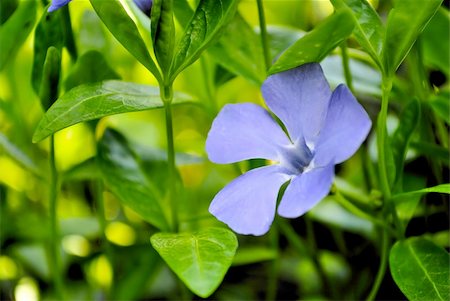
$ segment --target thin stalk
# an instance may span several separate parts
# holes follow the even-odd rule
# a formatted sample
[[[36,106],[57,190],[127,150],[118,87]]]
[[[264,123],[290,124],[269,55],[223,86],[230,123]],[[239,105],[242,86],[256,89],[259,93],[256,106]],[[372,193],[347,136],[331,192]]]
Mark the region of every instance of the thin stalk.
[[[215,100],[213,91],[214,89],[213,84],[210,79],[211,79],[210,73],[208,69],[208,65],[205,57],[202,57],[198,60],[200,60],[201,67],[203,75],[203,79],[204,83],[208,106],[209,111],[211,115],[211,116],[215,116],[217,113],[217,104]]]
[[[280,260],[278,248],[279,244],[279,231],[277,226],[277,222],[275,219],[271,229],[270,235],[270,239],[272,248],[276,252],[276,256],[271,264],[271,271],[268,276],[269,276],[268,287],[267,286],[266,299],[267,301],[276,300],[277,293],[278,287],[278,275]]]
[[[58,299],[65,300],[64,283],[62,273],[61,262],[60,241],[60,237],[57,214],[57,193],[59,185],[58,179],[58,175],[55,162],[55,146],[54,137],[53,134],[50,138],[50,154],[49,163],[50,167],[49,198],[50,230],[50,255],[49,262],[52,273],[53,281]]]
[[[349,63],[349,59],[347,47],[346,42],[345,40],[340,46],[341,51],[343,68],[347,86],[353,92],[354,92],[353,85],[352,77]]]
[[[177,186],[176,183],[176,176],[175,153],[174,147],[173,126],[172,111],[173,89],[171,84],[163,87],[161,95],[164,104],[165,114],[166,127],[167,149],[167,153],[169,169],[168,186],[168,195],[171,206],[172,224],[172,229],[174,232],[178,232],[179,226],[177,210],[176,191]]]
[[[261,41],[263,50],[264,59],[266,70],[270,69],[271,61],[270,54],[266,24],[264,9],[263,3],[262,0],[257,0],[258,14],[259,18],[260,32]]]
[[[390,244],[389,241],[389,237],[387,232],[385,229],[382,231],[381,250],[381,255],[380,253],[381,260],[379,268],[373,285],[366,300],[371,301],[375,300],[375,299],[385,275],[387,267],[389,248]]]

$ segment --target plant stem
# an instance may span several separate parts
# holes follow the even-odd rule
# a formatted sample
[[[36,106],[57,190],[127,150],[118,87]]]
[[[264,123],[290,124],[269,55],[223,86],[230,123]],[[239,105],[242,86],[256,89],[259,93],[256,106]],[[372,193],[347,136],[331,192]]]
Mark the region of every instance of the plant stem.
[[[260,33],[261,40],[263,51],[265,66],[265,67],[267,71],[270,67],[271,63],[270,52],[269,48],[267,31],[264,10],[262,0],[257,0],[258,14],[259,17]]]
[[[345,41],[340,45],[341,51],[343,68],[347,86],[353,92],[354,92],[352,78],[349,62],[349,58],[347,48],[346,41]]]
[[[65,299],[64,286],[62,274],[61,264],[60,237],[57,214],[57,193],[59,184],[58,181],[58,175],[55,162],[55,149],[54,134],[50,138],[50,154],[49,163],[50,167],[49,200],[50,228],[50,256],[49,261],[56,293],[59,299],[63,300]]]
[[[381,258],[380,266],[379,268],[373,285],[366,300],[369,301],[375,300],[377,294],[383,280],[387,267],[388,256],[389,250],[389,238],[386,230],[385,229],[382,231],[381,252],[380,256]]]
[[[169,170],[168,185],[168,195],[171,207],[172,223],[172,230],[177,233],[179,228],[177,211],[176,190],[177,187],[176,182],[175,152],[174,147],[173,128],[172,111],[173,89],[172,84],[164,85],[164,86],[161,90],[161,96],[164,104],[166,125],[167,148],[168,166]]]

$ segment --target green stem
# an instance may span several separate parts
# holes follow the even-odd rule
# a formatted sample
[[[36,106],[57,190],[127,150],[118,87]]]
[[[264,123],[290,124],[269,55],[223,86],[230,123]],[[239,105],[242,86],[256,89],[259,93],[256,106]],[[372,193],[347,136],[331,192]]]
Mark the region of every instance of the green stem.
[[[369,301],[375,300],[377,294],[383,280],[387,267],[389,248],[390,244],[389,243],[389,238],[386,230],[382,230],[381,252],[381,260],[379,268],[373,285],[366,300]]]
[[[277,220],[274,220],[271,230],[270,234],[270,238],[272,249],[276,252],[276,256],[272,262],[271,269],[269,275],[268,288],[267,286],[266,299],[267,301],[276,300],[278,283],[278,275],[280,260],[278,248],[279,244],[279,231],[277,225]]]
[[[52,272],[53,280],[56,292],[59,299],[63,300],[65,299],[64,286],[62,274],[61,264],[60,237],[57,214],[57,193],[59,184],[58,183],[58,175],[55,162],[55,145],[53,134],[50,138],[50,156],[49,160],[50,170],[50,182],[49,202],[50,224],[50,237],[51,241],[50,246],[50,256],[49,260],[50,266]]]
[[[261,41],[263,50],[264,59],[266,70],[270,69],[271,61],[270,54],[266,24],[264,9],[263,3],[262,0],[257,0],[258,14],[259,18],[260,32]]]
[[[343,68],[347,86],[353,92],[354,92],[352,78],[349,62],[348,50],[347,49],[346,41],[344,41],[340,46],[341,51]]]
[[[178,220],[177,208],[176,191],[177,186],[176,183],[176,176],[175,153],[174,147],[173,126],[172,111],[173,89],[172,84],[164,86],[161,90],[161,94],[164,105],[165,113],[166,128],[167,146],[167,152],[169,173],[168,180],[168,194],[171,206],[172,224],[172,229],[174,232],[178,232],[179,225]]]
[[[310,251],[307,246],[306,242],[299,237],[292,227],[290,223],[287,220],[283,219],[279,219],[279,223],[278,224],[281,231],[287,239],[292,246],[296,249],[299,255],[304,256],[311,256]]]

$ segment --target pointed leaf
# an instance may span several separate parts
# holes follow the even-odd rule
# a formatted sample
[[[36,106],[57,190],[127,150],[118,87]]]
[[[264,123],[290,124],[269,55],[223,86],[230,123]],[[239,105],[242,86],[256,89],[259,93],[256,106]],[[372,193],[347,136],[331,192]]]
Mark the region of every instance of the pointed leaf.
[[[90,0],[91,3],[94,9],[102,21],[117,40],[142,64],[155,76],[159,82],[161,79],[160,72],[150,56],[146,46],[140,35],[136,25],[128,15],[119,0],[110,0],[106,1],[102,0]]]
[[[33,138],[33,142],[37,142],[62,129],[80,122],[91,120],[110,115],[151,109],[162,108],[163,104],[160,98],[159,92],[159,88],[151,86],[120,81],[111,80],[98,83],[87,84],[76,87],[60,97],[54,104],[45,114],[36,128]],[[190,102],[192,99],[186,95],[181,93],[174,93],[174,104]]]
[[[437,193],[450,194],[450,183],[445,183],[447,184],[442,184],[418,190],[402,193],[394,195],[391,199],[404,199],[410,196],[417,195],[423,195],[429,193]]]
[[[59,85],[61,69],[61,55],[60,50],[52,46],[50,46],[47,51],[42,72],[42,78],[40,87],[39,92],[39,97],[43,107],[45,111],[55,102],[58,97],[59,89]]]
[[[174,58],[170,73],[170,81],[174,80],[178,74],[188,66],[198,59],[201,54],[212,42],[216,40],[224,27],[232,18],[236,10],[238,0],[201,0],[181,39],[176,47]]]
[[[394,280],[401,290],[409,300],[450,300],[449,266],[450,256],[444,249],[425,239],[413,237],[403,241],[398,241],[391,249],[389,260],[391,272]]]
[[[205,298],[211,295],[217,289],[231,264],[238,245],[236,236],[229,230],[222,228],[209,228],[195,233],[183,233],[179,234],[169,233],[157,233],[151,237],[151,241],[152,245],[170,267],[184,283],[188,286],[190,290],[199,296]]]
[[[98,143],[97,163],[107,187],[118,197],[122,204],[131,208],[144,219],[156,227],[162,230],[167,230],[169,227],[160,203],[158,191],[152,185],[146,177],[135,155],[129,147],[124,137],[114,130],[107,129],[102,138]]]
[[[173,0],[154,0],[151,9],[151,33],[155,55],[162,70],[163,74],[167,74],[173,55],[175,40],[175,27],[173,17],[173,7],[174,5]]]
[[[384,64],[385,72],[392,75],[397,69],[406,56],[416,40],[427,24],[436,12],[443,0],[429,0],[425,1],[409,0],[399,0],[395,2],[395,7],[390,11],[387,22],[386,29],[386,34],[382,52],[382,57]]]

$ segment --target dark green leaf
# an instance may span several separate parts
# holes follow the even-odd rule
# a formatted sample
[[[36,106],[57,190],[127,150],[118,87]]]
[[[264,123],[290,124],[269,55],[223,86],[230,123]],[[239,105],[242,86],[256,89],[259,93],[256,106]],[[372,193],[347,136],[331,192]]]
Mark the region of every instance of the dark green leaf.
[[[384,71],[389,74],[393,74],[402,62],[418,37],[437,10],[441,4],[443,0],[429,0],[425,1],[409,0],[400,0],[395,2],[395,6],[390,12],[387,20],[385,41],[383,46],[382,57],[384,64]]]
[[[438,115],[448,124],[450,125],[450,91],[447,90],[443,90],[438,94],[432,97],[428,103],[431,107],[436,113]]]
[[[391,249],[389,261],[392,275],[397,285],[409,300],[450,300],[449,267],[450,256],[444,249],[437,246],[432,242],[422,238],[413,237],[403,241],[398,241]]]
[[[449,57],[450,49],[448,39],[450,35],[450,15],[448,10],[442,7],[441,7],[430,21],[423,33],[421,37],[422,44],[425,63],[439,69],[447,75],[448,78],[450,71],[450,55]]]
[[[161,198],[157,190],[146,177],[135,155],[129,147],[124,137],[117,132],[110,129],[107,129],[98,144],[97,163],[107,187],[118,197],[122,204],[131,208],[144,219],[156,227],[162,230],[167,230],[169,227],[162,208],[159,202]]]
[[[419,152],[443,163],[448,166],[450,166],[449,149],[436,144],[423,141],[418,141],[420,142],[411,142],[411,144],[412,148]]]
[[[237,237],[230,231],[222,228],[210,228],[194,233],[183,233],[179,234],[169,233],[157,233],[151,237],[151,241],[152,245],[168,265],[187,286],[196,294],[201,297],[205,298],[209,296],[217,289],[231,264],[238,245]]]
[[[113,79],[120,79],[120,77],[108,64],[104,57],[99,51],[92,50],[83,54],[78,60],[76,64],[73,69],[67,77],[65,81],[65,86],[66,90],[69,90],[76,86],[83,84],[99,82],[104,80]]]
[[[2,70],[6,65],[16,54],[21,45],[23,44],[33,28],[36,18],[36,1],[32,0],[33,1],[21,1],[19,6],[7,21],[0,26],[0,43],[1,47],[0,56],[0,70]],[[3,14],[8,12],[1,12],[3,19]],[[2,1],[2,10],[3,8],[3,0]]]
[[[61,11],[57,11],[50,13],[45,11],[40,20],[35,30],[34,45],[34,56],[32,72],[32,85],[36,93],[39,95],[43,74],[43,70],[48,48],[52,46],[61,51],[64,44],[64,35],[62,30],[63,26],[63,21],[61,15]]]
[[[151,13],[151,34],[156,58],[164,75],[167,75],[173,55],[175,40],[175,27],[173,17],[173,0],[154,0],[152,4]]]
[[[3,25],[10,17],[15,11],[17,9],[18,5],[18,0],[3,0],[1,1],[0,2],[0,25]]]
[[[45,59],[43,68],[42,73],[41,83],[39,91],[39,97],[43,107],[45,111],[55,102],[58,97],[60,76],[61,70],[61,51],[51,45],[47,50],[47,54]]]
[[[159,88],[150,86],[119,81],[110,80],[98,83],[87,84],[76,87],[60,97],[50,109],[45,114],[38,125],[33,137],[33,141],[37,142],[62,129],[77,123],[95,119],[110,115],[151,109],[162,108],[163,104],[160,98],[159,92]],[[191,101],[191,98],[181,93],[174,93],[174,104]]]
[[[240,14],[236,14],[232,22],[227,27],[219,42],[208,48],[208,51],[217,62],[235,74],[240,75],[260,85],[261,85],[265,78],[265,70],[261,44],[259,37],[247,23]]]
[[[173,63],[171,67],[170,77],[170,81],[174,80],[178,74],[188,66],[198,59],[202,52],[214,41],[218,38],[220,33],[232,18],[236,10],[237,0],[201,0],[179,43],[177,44]]]
[[[338,9],[344,6],[351,9],[353,18],[355,19],[355,26],[354,35],[357,41],[372,58],[377,65],[381,67],[380,57],[384,35],[384,29],[379,16],[369,3],[365,0],[331,0],[334,6]]]
[[[403,111],[400,117],[399,125],[393,136],[391,140],[392,149],[395,166],[395,170],[397,171],[395,183],[401,183],[402,179],[401,178],[403,174],[403,166],[406,155],[408,148],[409,142],[414,131],[416,127],[419,122],[420,112],[420,104],[418,100],[414,99],[410,101]]]
[[[161,81],[161,76],[159,71],[149,54],[146,46],[140,35],[136,25],[128,15],[119,0],[111,0],[107,1],[101,0],[90,0],[91,3],[94,9],[102,21],[117,40],[142,64],[155,76],[158,81]]]
[[[283,53],[271,68],[268,73],[272,74],[288,70],[307,63],[315,62],[319,62],[323,59],[335,48],[353,32],[354,24],[351,14],[348,10],[343,10],[336,13],[326,19],[310,32],[305,35]]]

